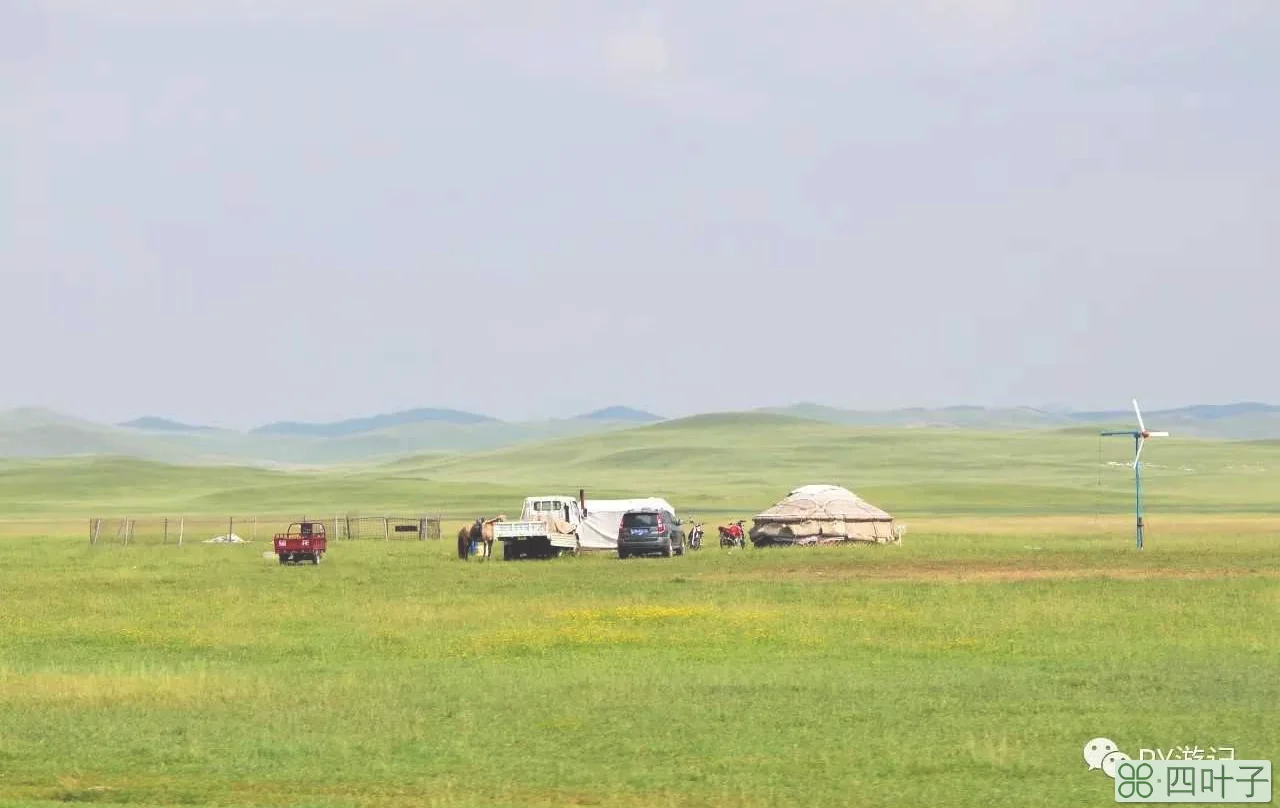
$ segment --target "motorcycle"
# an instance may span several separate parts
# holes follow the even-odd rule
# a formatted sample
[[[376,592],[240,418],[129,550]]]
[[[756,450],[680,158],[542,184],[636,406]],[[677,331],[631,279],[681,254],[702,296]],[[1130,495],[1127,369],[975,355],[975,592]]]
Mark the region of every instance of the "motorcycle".
[[[743,525],[745,520],[739,520],[731,525],[718,527],[721,547],[738,547],[745,548],[746,544],[746,535]]]
[[[701,549],[702,545],[703,525],[695,522],[689,534],[689,545],[690,549],[695,551]]]

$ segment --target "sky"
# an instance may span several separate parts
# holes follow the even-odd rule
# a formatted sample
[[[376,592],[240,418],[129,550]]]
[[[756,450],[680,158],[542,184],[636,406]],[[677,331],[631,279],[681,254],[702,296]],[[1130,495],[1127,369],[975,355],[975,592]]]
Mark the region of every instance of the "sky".
[[[856,409],[979,404],[1121,409],[1136,395],[1146,408],[1246,400],[1280,402],[1280,374],[1274,373],[1280,288],[1280,4],[1273,0],[1065,2],[1033,0],[688,0],[677,2],[514,0],[7,0],[0,10],[0,406],[40,406],[108,422],[150,414],[237,428],[279,419],[326,420],[415,407],[452,407],[512,419],[544,419],[622,403],[670,416],[809,401]]]

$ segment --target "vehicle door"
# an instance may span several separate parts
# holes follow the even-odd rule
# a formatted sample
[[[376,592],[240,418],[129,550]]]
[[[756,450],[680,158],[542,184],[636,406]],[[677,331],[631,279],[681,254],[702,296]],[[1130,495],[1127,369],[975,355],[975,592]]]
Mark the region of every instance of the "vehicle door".
[[[666,519],[671,526],[670,531],[672,547],[683,546],[685,538],[685,532],[683,526],[679,525],[676,515],[672,512],[667,512]]]

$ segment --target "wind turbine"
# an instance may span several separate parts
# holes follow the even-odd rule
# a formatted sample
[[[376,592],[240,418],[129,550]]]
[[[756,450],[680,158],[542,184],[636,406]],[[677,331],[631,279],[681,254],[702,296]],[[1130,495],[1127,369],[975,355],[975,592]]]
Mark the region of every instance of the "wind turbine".
[[[1153,432],[1146,430],[1137,400],[1133,399],[1133,405],[1138,424],[1138,430],[1116,431],[1101,432],[1101,436],[1130,436],[1134,438],[1135,444],[1135,453],[1133,463],[1135,478],[1136,534],[1136,546],[1139,550],[1143,549],[1143,535],[1144,529],[1142,503],[1141,472],[1140,455],[1147,439],[1154,437],[1168,437],[1170,433],[1163,431]]]

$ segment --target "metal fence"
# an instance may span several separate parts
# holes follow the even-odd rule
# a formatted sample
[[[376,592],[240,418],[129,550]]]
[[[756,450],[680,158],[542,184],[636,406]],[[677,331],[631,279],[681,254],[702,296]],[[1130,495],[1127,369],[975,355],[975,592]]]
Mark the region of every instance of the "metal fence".
[[[324,517],[304,516],[258,516],[98,517],[89,518],[88,535],[90,544],[171,544],[269,541],[275,534],[285,532],[292,523],[306,521],[323,523],[329,537],[336,540],[437,540],[441,538],[442,516],[350,516],[344,515]]]
[[[335,519],[334,535],[342,539],[352,540],[363,539],[380,539],[385,540],[400,539],[435,540],[441,538],[442,516],[428,517],[424,516],[410,517],[382,516],[346,516]]]

